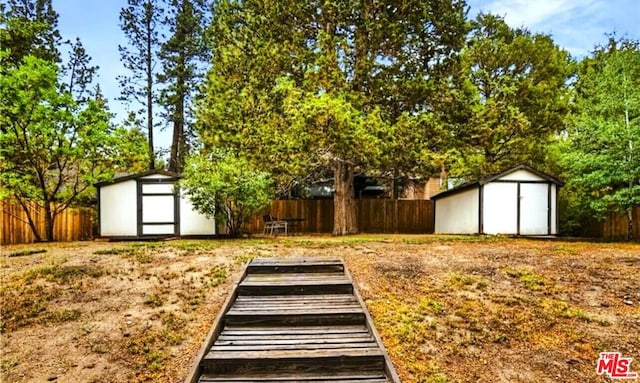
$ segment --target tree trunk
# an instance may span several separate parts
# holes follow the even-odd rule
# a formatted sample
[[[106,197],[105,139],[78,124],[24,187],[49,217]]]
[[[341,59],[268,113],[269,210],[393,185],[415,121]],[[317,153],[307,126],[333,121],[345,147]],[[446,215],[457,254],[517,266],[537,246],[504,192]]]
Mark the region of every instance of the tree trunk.
[[[147,49],[145,58],[146,64],[146,82],[147,120],[148,136],[149,158],[149,170],[155,170],[155,156],[153,138],[153,71],[152,60],[153,56],[152,47],[152,18],[151,14],[148,14],[145,19],[146,23],[146,37]],[[146,12],[153,12],[152,9],[151,3],[147,3],[148,7]]]
[[[334,168],[334,181],[335,185],[334,206],[334,224],[333,235],[339,235],[358,234],[356,207],[354,195],[354,173],[353,166],[344,162],[338,162]]]
[[[174,118],[173,130],[173,134],[170,158],[169,165],[169,170],[177,173],[181,173],[183,169],[184,150],[185,146],[184,139],[184,126],[183,121],[181,116],[176,111]]]
[[[185,79],[180,75],[177,80],[176,88],[177,90],[175,108],[173,118],[173,134],[170,159],[169,166],[169,170],[178,173],[182,172],[184,165],[184,159],[186,148],[186,142],[184,130],[185,116]]]
[[[45,220],[45,233],[46,241],[50,242],[54,242],[54,228],[55,216],[51,208],[50,202],[46,201],[44,203],[44,208],[45,212],[44,216]]]
[[[26,204],[21,198],[16,197],[18,202],[22,208],[26,215],[29,226],[31,229],[36,241],[38,242],[42,241],[42,238],[40,234],[37,226],[32,217],[32,213],[28,206]]]
[[[633,239],[633,207],[632,207],[627,210],[627,240],[629,240],[629,241]]]

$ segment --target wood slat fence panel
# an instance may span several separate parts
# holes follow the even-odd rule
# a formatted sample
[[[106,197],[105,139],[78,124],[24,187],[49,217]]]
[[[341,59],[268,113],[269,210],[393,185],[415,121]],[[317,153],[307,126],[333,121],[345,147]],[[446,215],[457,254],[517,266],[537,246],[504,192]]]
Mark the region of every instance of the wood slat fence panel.
[[[627,216],[623,214],[612,213],[603,221],[596,223],[596,231],[595,235],[602,238],[612,240],[623,240],[627,238],[628,225],[627,220]],[[632,211],[633,231],[633,237],[636,241],[640,240],[640,206],[636,206]]]
[[[357,208],[358,230],[363,233],[407,233],[424,234],[433,233],[434,225],[433,202],[429,200],[398,200],[376,199],[358,199]],[[263,227],[262,214],[269,214],[280,218],[289,217],[297,217],[304,218],[299,227],[299,231],[309,233],[331,233],[333,229],[334,211],[333,200],[327,199],[317,200],[278,200],[272,201],[270,207],[264,212],[251,218],[247,225],[247,229],[252,233],[261,233]]]
[[[2,200],[0,206],[1,206],[0,217],[0,244],[3,245],[29,243],[35,242],[35,238],[27,221],[27,216],[20,205],[7,200]],[[93,209],[89,208],[69,208],[57,216],[54,226],[54,237],[56,241],[69,241],[86,240],[92,238],[93,218]],[[34,202],[29,201],[27,203],[41,235],[44,236],[45,230],[44,210]]]

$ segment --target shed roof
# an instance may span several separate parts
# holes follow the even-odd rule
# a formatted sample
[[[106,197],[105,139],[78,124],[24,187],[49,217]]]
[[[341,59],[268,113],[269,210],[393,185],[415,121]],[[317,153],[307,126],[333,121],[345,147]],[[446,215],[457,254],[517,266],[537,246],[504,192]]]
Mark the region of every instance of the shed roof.
[[[502,172],[491,175],[472,181],[461,184],[453,188],[439,193],[430,198],[434,200],[468,190],[488,183],[520,170],[526,170],[561,187],[565,184],[555,177],[545,173],[526,165],[519,165]]]
[[[142,172],[122,175],[114,177],[112,180],[99,182],[94,184],[95,187],[98,187],[115,184],[144,177],[152,175],[162,175],[174,178],[181,178],[181,175],[177,173],[164,170],[153,169]]]

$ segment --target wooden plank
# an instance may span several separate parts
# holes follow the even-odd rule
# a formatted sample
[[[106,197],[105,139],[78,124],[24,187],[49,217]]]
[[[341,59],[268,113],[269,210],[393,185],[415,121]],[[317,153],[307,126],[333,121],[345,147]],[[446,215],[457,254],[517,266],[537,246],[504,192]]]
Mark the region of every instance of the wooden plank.
[[[288,273],[292,272],[299,273],[330,272],[342,272],[344,267],[330,264],[322,265],[323,264],[306,266],[307,265],[295,265],[290,265],[249,265],[249,273]]]
[[[267,285],[255,284],[252,285],[242,284],[237,287],[239,295],[251,295],[255,296],[260,295],[278,295],[289,294],[293,295],[312,294],[324,294],[331,293],[340,294],[351,293],[353,290],[351,283],[345,282],[340,283],[325,283],[321,284],[317,283],[284,285],[276,283]]]
[[[219,345],[215,344],[211,347],[210,352],[244,352],[265,351],[271,353],[276,353],[282,351],[329,351],[333,353],[335,351],[340,351],[347,347],[350,349],[360,349],[377,348],[376,342],[372,341],[366,342],[353,342],[345,344],[329,343],[315,343],[311,344],[307,343],[297,344],[269,344],[239,345]]]
[[[229,325],[278,325],[282,326],[286,325],[305,326],[311,325],[316,326],[347,325],[351,325],[364,323],[365,317],[362,312],[348,314],[342,313],[308,314],[288,315],[284,314],[264,315],[255,315],[250,313],[236,314],[227,314],[225,318],[225,323]]]
[[[330,383],[334,382],[341,383],[384,383],[389,381],[385,378],[375,379],[346,379],[328,378],[326,379],[322,378],[302,380],[293,377],[288,379],[282,380],[260,379],[245,379],[243,378],[235,380],[231,380],[224,378],[220,380],[214,379],[203,379],[199,381],[204,383],[209,382],[227,382],[250,383],[269,383],[273,382],[277,383],[284,382],[289,382],[294,383],[298,382],[313,383]]]
[[[307,275],[298,273],[286,273],[284,274],[252,274],[246,277],[244,281],[240,283],[244,285],[253,285],[261,283],[267,283],[271,284],[276,283],[284,284],[297,283],[299,284],[304,283],[310,284],[321,283],[344,283],[349,281],[344,275],[336,274],[331,275],[327,274],[317,275],[311,273]]]
[[[344,374],[305,374],[283,375],[266,374],[256,375],[245,375],[241,376],[233,375],[221,375],[215,376],[207,374],[203,375],[201,382],[261,382],[306,382],[310,383],[321,382],[338,382],[342,383],[355,382],[368,383],[387,382],[386,377],[378,372],[366,372],[357,374],[348,373]]]
[[[342,261],[338,258],[310,257],[298,257],[276,258],[272,258],[267,257],[263,258],[255,258],[250,262],[249,266],[264,265],[276,265],[280,266],[289,265],[299,266],[322,265],[328,265],[343,266]]]
[[[330,371],[335,374],[344,373],[383,372],[384,366],[384,359],[379,355],[353,354],[353,355],[318,357],[304,357],[303,355],[312,351],[287,351],[293,355],[298,355],[298,357],[275,359],[258,357],[267,352],[253,352],[255,357],[249,358],[238,358],[220,359],[212,358],[203,360],[203,365],[208,373],[213,374],[280,374],[284,375],[293,373],[302,374],[321,373],[325,374]],[[335,354],[332,350],[324,353],[330,355]],[[218,354],[226,355],[230,352],[223,352]],[[356,349],[360,353],[364,349]],[[236,353],[245,355],[248,353]]]
[[[307,340],[311,341],[319,339],[322,340],[333,341],[338,340],[342,342],[349,339],[373,339],[368,332],[358,333],[351,333],[329,334],[324,333],[308,334],[271,335],[267,337],[263,335],[231,334],[226,333],[223,331],[216,341],[235,341],[239,342],[250,341],[257,341],[264,342],[285,340],[289,340],[293,341],[298,340]]]
[[[274,361],[281,360],[320,358],[364,357],[383,356],[381,349],[377,347],[371,347],[367,348],[343,348],[336,350],[284,350],[276,352],[271,352],[267,350],[263,351],[233,351],[219,352],[211,351],[207,353],[205,360],[253,360],[257,359]]]
[[[321,335],[317,335],[313,337],[282,337],[278,338],[272,336],[268,338],[262,337],[255,337],[251,339],[232,337],[219,337],[213,346],[234,346],[257,345],[290,345],[313,344],[330,344],[359,343],[371,343],[375,339],[367,334],[366,334],[358,337],[348,336],[350,337],[325,337]]]
[[[270,336],[275,335],[317,334],[338,334],[368,332],[369,330],[363,325],[358,326],[324,326],[320,327],[316,326],[277,327],[257,327],[235,326],[226,326],[222,334],[236,335],[234,334],[245,334],[266,335]]]
[[[316,295],[292,295],[288,298],[285,296],[278,296],[278,298],[273,298],[273,296],[263,295],[265,296],[240,296],[236,301],[236,305],[245,305],[264,304],[277,305],[300,304],[343,304],[352,303],[359,304],[353,295],[350,297],[345,294],[334,294],[332,295],[323,295],[321,298]]]
[[[265,302],[263,301],[275,302],[306,301],[304,302],[323,301],[353,301],[357,302],[357,300],[353,294],[329,294],[325,295],[283,295],[261,296],[238,296],[235,303],[252,302]]]
[[[361,311],[360,305],[351,303],[352,304],[280,304],[244,305],[234,305],[232,311],[237,313],[248,312],[253,312],[257,310],[261,312],[272,312],[279,311],[277,312],[287,311],[293,314],[301,312],[301,313],[316,312],[323,313],[329,310],[340,312],[348,312],[352,310]]]
[[[355,304],[356,305],[346,305],[343,307],[335,307],[330,305],[314,306],[283,306],[245,307],[238,308],[234,305],[227,313],[227,315],[272,315],[275,313],[280,313],[283,315],[295,315],[318,314],[344,314],[359,313],[363,312],[363,308],[359,305]]]

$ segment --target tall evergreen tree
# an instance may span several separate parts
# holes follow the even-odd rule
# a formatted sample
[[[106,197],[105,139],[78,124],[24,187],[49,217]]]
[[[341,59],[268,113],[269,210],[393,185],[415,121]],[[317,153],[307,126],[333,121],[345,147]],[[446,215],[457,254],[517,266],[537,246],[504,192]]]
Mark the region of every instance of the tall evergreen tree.
[[[69,56],[67,61],[63,66],[63,73],[66,77],[66,81],[63,84],[65,90],[70,92],[76,101],[81,102],[85,102],[93,96],[97,96],[93,91],[92,87],[94,78],[99,67],[91,64],[91,58],[87,53],[80,39],[77,37],[75,43],[70,44]]]
[[[149,158],[149,169],[155,169],[155,161],[153,137],[154,125],[154,116],[153,105],[157,101],[156,78],[156,66],[158,62],[158,51],[161,44],[161,29],[164,11],[159,0],[128,0],[128,5],[120,11],[120,25],[128,40],[128,45],[118,47],[124,67],[132,73],[128,76],[123,76],[119,78],[122,89],[123,98],[128,101],[135,101],[144,107],[136,112],[143,114],[148,134]]]
[[[527,163],[534,166],[544,162],[545,147],[551,137],[564,128],[564,120],[569,110],[569,96],[566,84],[572,73],[572,66],[569,54],[558,47],[548,35],[534,34],[525,29],[509,27],[502,18],[489,14],[480,14],[473,23],[472,33],[462,53],[463,77],[466,82],[465,86],[473,91],[473,98],[459,105],[459,109],[466,110],[469,119],[455,131],[458,161],[457,168],[453,170],[460,175],[474,177],[495,172],[520,163]]]
[[[388,143],[409,130],[394,129],[401,116],[409,117],[433,111],[434,98],[440,97],[433,89],[456,51],[463,43],[465,34],[464,1],[446,0],[431,2],[415,0],[399,4],[393,1],[248,1],[224,0],[215,5],[213,27],[214,34],[212,67],[207,80],[205,96],[199,107],[200,134],[207,145],[229,145],[269,168],[281,185],[290,183],[292,178],[322,167],[333,172],[336,191],[334,201],[335,210],[334,235],[357,233],[353,184],[354,174],[381,164],[383,159],[392,160]],[[412,145],[408,150],[414,150],[421,145]],[[416,135],[423,141],[426,135]]]
[[[640,205],[640,42],[636,40],[618,39],[611,37],[607,45],[596,48],[590,57],[583,59],[579,64],[578,76],[575,86],[573,112],[569,121],[569,128],[562,147],[563,158],[569,177],[567,188],[580,196],[580,200],[586,202],[592,216],[598,218],[603,218],[607,213],[615,211],[626,215],[628,226],[627,236],[630,239],[634,230],[632,212],[634,207]]]
[[[183,169],[185,156],[188,151],[190,139],[194,136],[193,126],[192,105],[195,91],[203,77],[204,67],[210,56],[210,51],[207,46],[205,36],[208,19],[206,15],[209,9],[206,0],[169,0],[167,16],[165,20],[165,26],[171,36],[162,44],[160,51],[160,59],[162,63],[162,71],[158,76],[159,80],[166,85],[160,92],[160,102],[166,109],[168,120],[173,126],[173,134],[168,169],[180,173]]]
[[[53,9],[51,0],[8,0],[6,4],[0,5],[1,23],[6,25],[0,29],[0,48],[9,53],[3,59],[3,66],[11,65],[16,66],[28,55],[38,57],[46,61],[59,63],[61,59],[59,49],[61,38],[58,28],[58,13]]]

